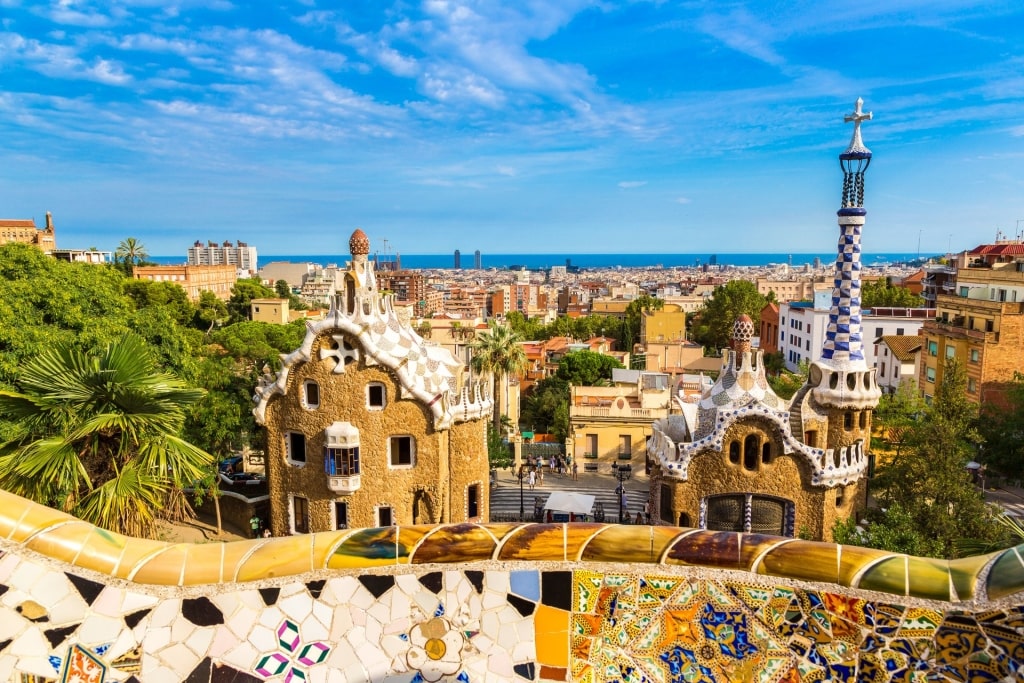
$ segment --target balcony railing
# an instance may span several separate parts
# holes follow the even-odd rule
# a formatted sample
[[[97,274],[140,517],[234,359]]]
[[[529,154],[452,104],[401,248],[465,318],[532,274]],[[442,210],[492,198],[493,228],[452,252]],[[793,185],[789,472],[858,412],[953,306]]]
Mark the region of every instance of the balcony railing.
[[[361,485],[361,476],[357,474],[355,475],[342,476],[334,475],[335,476],[328,475],[328,486],[331,491],[335,493],[345,494],[349,494],[353,493],[359,489]]]
[[[980,330],[969,329],[964,326],[936,319],[926,322],[922,327],[922,331],[926,333],[931,332],[938,332],[947,336],[961,337],[992,342],[998,342],[999,338],[999,332],[988,332]]]
[[[596,453],[584,453],[583,457],[586,459],[597,459],[597,456],[598,457]]]
[[[618,460],[631,460],[633,455],[629,452],[619,452],[617,456]]]

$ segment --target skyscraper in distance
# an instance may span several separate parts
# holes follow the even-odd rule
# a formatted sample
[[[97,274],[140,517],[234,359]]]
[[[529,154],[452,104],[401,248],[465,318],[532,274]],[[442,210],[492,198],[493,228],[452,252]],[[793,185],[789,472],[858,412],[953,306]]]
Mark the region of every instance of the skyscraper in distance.
[[[474,268],[478,270],[482,268],[482,259],[480,250],[476,250],[474,256]]]
[[[454,252],[454,269],[461,269],[461,255],[460,250],[456,249]]]

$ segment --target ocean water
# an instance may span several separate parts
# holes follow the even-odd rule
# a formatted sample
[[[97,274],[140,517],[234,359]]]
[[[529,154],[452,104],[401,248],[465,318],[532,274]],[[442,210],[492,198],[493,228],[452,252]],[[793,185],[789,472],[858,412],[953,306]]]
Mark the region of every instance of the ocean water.
[[[836,252],[818,254],[808,253],[764,253],[616,254],[481,254],[482,268],[546,270],[554,266],[572,265],[582,268],[658,268],[689,267],[715,263],[720,266],[763,266],[771,264],[790,264],[795,267],[801,267],[805,264],[813,264],[816,258],[824,265],[834,264]],[[419,269],[454,268],[453,253],[443,254],[403,254],[399,256],[402,268]],[[339,255],[260,255],[258,260],[261,266],[274,261],[306,262],[343,265],[351,257],[347,254]],[[909,253],[864,253],[861,261],[866,266],[918,262],[922,255]],[[150,260],[163,264],[176,264],[185,262],[184,256],[152,256]],[[462,269],[472,268],[475,255],[463,253],[461,257]],[[392,254],[376,254],[381,261],[394,261],[397,257]]]

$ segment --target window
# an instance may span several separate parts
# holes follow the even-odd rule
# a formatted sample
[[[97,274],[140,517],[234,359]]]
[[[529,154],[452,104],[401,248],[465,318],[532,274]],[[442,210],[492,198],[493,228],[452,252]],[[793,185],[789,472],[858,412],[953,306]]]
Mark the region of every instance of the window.
[[[881,327],[876,327],[875,330],[875,337],[876,339],[882,336],[883,336],[883,328]]]
[[[804,443],[808,446],[813,447],[817,447],[817,442],[818,434],[817,430],[807,430],[804,435]]]
[[[947,359],[955,357],[956,353],[955,346],[950,345],[946,345],[945,350],[945,355]]]
[[[886,375],[886,363],[883,362],[881,365],[881,373],[884,378]]]
[[[805,350],[810,351],[810,341],[809,338],[806,342]]]
[[[304,465],[306,462],[306,442],[305,435],[299,432],[285,432],[285,450],[286,458],[294,464],[299,464]]]
[[[377,509],[377,526],[384,527],[392,526],[394,523],[392,509],[390,506],[382,506]]]
[[[836,488],[836,494],[835,503],[836,507],[841,507],[844,501],[845,487],[841,486]]]
[[[306,498],[297,496],[293,496],[291,509],[292,523],[292,531],[295,533],[309,533],[309,517],[308,502]]]
[[[762,462],[766,464],[771,462],[772,454],[771,441],[766,441],[762,446],[761,458]]]
[[[479,484],[473,484],[468,487],[467,492],[467,515],[469,518],[480,517],[480,512],[479,506],[480,498],[480,489]]]
[[[334,502],[334,529],[344,529],[348,528],[348,511],[346,502]]]
[[[851,430],[853,427],[853,415],[852,411],[847,411],[844,415],[844,430]]]
[[[748,470],[755,470],[758,462],[760,446],[760,439],[758,435],[754,434],[750,434],[744,439],[743,458],[744,468]]]
[[[659,505],[659,515],[661,520],[670,522],[673,518],[672,501],[672,488],[668,485],[662,484],[660,488]]]
[[[967,382],[967,391],[972,394],[976,393],[977,389],[976,380],[970,377]]]
[[[787,512],[792,503],[781,499],[746,494],[727,494],[706,499],[706,517],[704,527],[710,530],[731,531],[778,535],[793,535]]]
[[[937,356],[937,352],[938,346],[936,341],[928,341],[928,351],[929,355],[933,356]]]
[[[305,380],[303,384],[303,389],[304,407],[308,409],[315,409],[319,407],[320,399],[319,386],[314,380]]]
[[[859,426],[861,430],[865,430],[867,427],[867,421],[868,411],[860,411],[859,418]]]
[[[926,370],[926,381],[933,383],[935,382],[936,373],[935,368],[929,366]]]
[[[986,320],[985,323],[985,330],[986,332],[990,332],[994,331],[994,321],[992,320]]]
[[[729,446],[729,459],[730,463],[734,464],[738,464],[740,459],[740,444],[736,441],[732,441]]]
[[[979,350],[975,349],[970,350],[969,358],[970,362],[974,362],[975,363],[979,362],[980,358],[980,354]]]
[[[619,440],[619,452],[618,454],[620,459],[626,459],[631,458],[632,453],[631,440],[631,435],[620,435]]]
[[[897,328],[896,333],[899,336],[903,336],[905,332],[905,328]]]
[[[415,442],[413,436],[395,436],[390,438],[389,443],[389,462],[392,467],[410,467],[414,465],[415,451]]]
[[[380,383],[371,383],[367,385],[367,407],[371,409],[381,409],[385,407],[386,401],[386,393],[385,386]]]
[[[354,476],[360,474],[359,451],[359,447],[342,448],[336,447],[325,447],[324,464],[326,474],[330,476]]]

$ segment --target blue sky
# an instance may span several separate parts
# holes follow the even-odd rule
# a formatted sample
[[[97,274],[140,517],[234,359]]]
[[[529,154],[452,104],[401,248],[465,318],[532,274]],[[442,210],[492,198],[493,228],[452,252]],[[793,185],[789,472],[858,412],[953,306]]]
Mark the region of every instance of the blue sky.
[[[865,251],[879,252],[954,251],[994,240],[997,228],[1012,236],[1024,220],[1024,2],[1012,1],[880,0],[767,3],[552,0],[363,0],[333,1],[126,0],[31,2],[0,0],[0,217],[37,219],[53,211],[60,247],[113,249],[126,236],[138,237],[154,255],[182,255],[194,239],[246,240],[265,254],[343,254],[355,226],[402,253],[645,252],[827,252],[834,248],[842,177],[835,157],[848,143],[852,128],[841,121],[859,95],[876,118],[863,126],[864,141],[876,155],[867,176]]]

